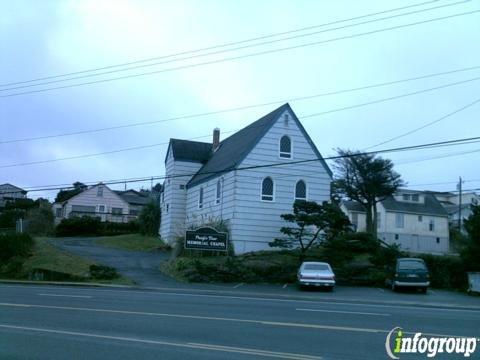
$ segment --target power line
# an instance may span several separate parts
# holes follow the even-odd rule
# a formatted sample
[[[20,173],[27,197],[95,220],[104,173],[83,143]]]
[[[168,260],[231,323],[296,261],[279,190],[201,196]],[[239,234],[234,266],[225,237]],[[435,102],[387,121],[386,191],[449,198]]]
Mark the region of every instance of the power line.
[[[473,78],[430,88],[404,94],[353,105],[315,113],[302,116],[301,119],[305,119],[313,117],[325,115],[340,111],[348,110],[365,106],[379,103],[424,93],[470,82],[480,80],[480,77]],[[119,153],[156,147],[168,144],[170,142],[164,142],[125,148],[102,152],[89,154],[84,154],[62,158],[52,159],[21,163],[17,163],[5,165],[0,165],[0,168],[7,168],[42,164],[68,160],[72,160]],[[190,138],[189,140],[204,138],[210,135],[203,135],[198,137]],[[239,130],[232,130],[224,133],[231,133]]]
[[[372,84],[322,93],[280,100],[254,104],[208,112],[200,113],[178,116],[157,120],[140,122],[129,124],[112,126],[108,127],[75,131],[71,132],[41,136],[7,140],[0,141],[0,144],[23,142],[77,135],[134,127],[149,125],[172,121],[198,117],[202,117],[238,111],[273,105],[281,103],[307,100],[322,97],[342,94],[357,91],[408,82],[429,78],[480,69],[480,65],[479,65],[423,75],[391,81]]]
[[[441,17],[439,17],[385,28],[359,33],[344,36],[330,39],[297,45],[274,49],[253,53],[241,55],[203,62],[191,64],[143,73],[127,75],[113,78],[101,79],[92,81],[47,88],[14,93],[0,96],[0,98],[4,98],[49,91],[69,88],[108,82],[124,79],[133,78],[149,75],[185,69],[214,64],[268,54],[274,53],[322,44],[374,34],[428,23],[445,20],[456,17],[475,14],[480,12],[480,9],[470,11]]]
[[[444,185],[454,184],[458,184],[458,181],[450,181],[446,182],[441,182],[429,183],[415,184],[409,185],[406,187],[412,187],[425,186]],[[476,182],[480,181],[480,179],[474,179],[470,180],[464,180],[462,181],[466,183],[469,182]]]
[[[367,152],[362,152],[351,154],[338,155],[326,157],[284,162],[278,162],[261,165],[256,165],[240,167],[237,168],[233,167],[225,168],[221,170],[180,174],[176,175],[149,177],[148,180],[160,180],[184,177],[190,177],[196,175],[207,175],[222,174],[231,171],[240,171],[251,170],[261,168],[267,168],[285,166],[329,160],[334,160],[343,158],[347,158],[365,155],[376,155],[386,153],[421,150],[442,147],[448,147],[458,145],[468,144],[474,142],[480,142],[480,136],[477,137],[465,138],[413,145]],[[109,182],[104,182],[104,184],[120,184],[144,181],[147,179]],[[52,187],[48,188],[28,190],[31,191],[45,191],[61,189],[65,189],[65,187],[56,188]],[[1,194],[12,193],[13,192],[5,192]]]
[[[436,6],[434,7],[413,11],[365,21],[361,22],[308,33],[296,35],[284,38],[266,41],[223,50],[219,50],[202,54],[191,55],[187,57],[180,58],[176,58],[148,64],[138,65],[128,67],[120,69],[105,71],[93,74],[79,75],[63,79],[58,79],[59,76],[55,76],[56,80],[45,81],[33,84],[31,84],[23,85],[1,89],[0,92],[45,85],[99,76],[122,72],[171,63],[188,60],[242,50],[253,47],[257,47],[290,40],[317,35],[321,33],[329,32],[367,24],[415,14],[447,7],[463,4],[469,1],[462,0],[458,2]],[[321,25],[317,25],[316,27],[323,26]]]
[[[159,56],[111,65],[78,71],[49,76],[41,77],[28,80],[0,84],[0,87],[22,84],[45,80],[92,72],[127,66],[142,63],[184,55],[226,47],[265,39],[289,34],[313,29],[364,18],[410,8],[417,7],[437,2],[439,0],[434,0],[421,3],[390,9],[378,12],[365,14],[363,15],[310,26],[261,36],[257,37],[249,38],[243,40],[225,43],[197,49],[184,51],[161,56]]]
[[[473,106],[480,102],[480,98],[479,98],[451,112],[421,126],[414,129],[393,137],[385,141],[380,142],[365,149],[365,150],[369,150],[376,147],[386,144],[404,137],[412,134],[433,125],[452,116]]]

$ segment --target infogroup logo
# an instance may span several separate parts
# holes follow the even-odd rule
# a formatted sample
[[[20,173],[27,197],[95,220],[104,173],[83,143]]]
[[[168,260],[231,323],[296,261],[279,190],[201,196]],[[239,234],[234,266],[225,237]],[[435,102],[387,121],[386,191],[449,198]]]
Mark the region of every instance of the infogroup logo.
[[[392,359],[400,359],[400,354],[425,354],[428,358],[432,358],[441,353],[454,354],[463,354],[464,357],[468,357],[475,352],[479,339],[472,337],[444,337],[422,336],[422,333],[416,333],[410,337],[406,337],[401,327],[396,327],[387,334],[385,345],[388,356]]]

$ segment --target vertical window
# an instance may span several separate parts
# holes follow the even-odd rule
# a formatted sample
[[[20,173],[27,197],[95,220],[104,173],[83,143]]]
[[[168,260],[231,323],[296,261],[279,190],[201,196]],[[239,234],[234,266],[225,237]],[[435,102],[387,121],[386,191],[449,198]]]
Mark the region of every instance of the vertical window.
[[[299,180],[296,184],[295,189],[295,200],[306,200],[307,198],[306,194],[307,190],[306,188],[306,184],[303,180]]]
[[[419,200],[419,195],[417,194],[412,194],[411,198],[412,200],[413,201],[418,202]]]
[[[261,200],[266,201],[273,201],[274,199],[274,184],[273,180],[269,177],[267,177],[263,179],[262,184],[262,189]]]
[[[98,188],[97,186],[97,196],[99,197],[103,197],[103,187],[99,186]]]
[[[56,211],[56,217],[62,217],[62,208],[57,208]]]
[[[418,215],[418,222],[422,222],[423,220],[423,216],[422,215]]]
[[[221,200],[221,185],[222,187],[220,178],[217,182],[216,187],[216,204],[220,204]]]
[[[399,235],[397,234],[395,234],[395,240],[399,240]]]
[[[356,226],[358,226],[358,213],[354,212],[352,214],[352,224]]]
[[[105,205],[98,205],[98,212],[100,213],[104,213],[105,211]]]
[[[434,231],[435,229],[435,224],[433,219],[431,219],[429,223],[429,231]]]
[[[290,158],[292,157],[292,153],[291,148],[292,148],[290,139],[288,136],[284,135],[280,140],[280,147],[279,156],[282,158]]]
[[[201,187],[199,191],[198,206],[199,209],[202,209],[203,207],[203,187]]]
[[[397,229],[398,228],[404,228],[404,214],[402,213],[396,213],[395,221]]]
[[[403,194],[403,200],[408,201],[410,200],[410,195],[408,194]]]
[[[166,204],[166,213],[170,212],[169,211],[169,204]]]
[[[436,243],[439,244],[440,243],[440,239],[438,236],[436,239]]]

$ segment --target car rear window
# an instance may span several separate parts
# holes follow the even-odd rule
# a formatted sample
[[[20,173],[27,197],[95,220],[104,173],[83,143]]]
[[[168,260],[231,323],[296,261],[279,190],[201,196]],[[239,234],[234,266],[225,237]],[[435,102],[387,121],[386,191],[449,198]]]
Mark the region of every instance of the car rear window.
[[[324,264],[306,264],[304,268],[304,270],[315,270],[322,271],[329,270],[329,269],[328,265]]]
[[[409,261],[400,261],[399,264],[399,269],[404,270],[426,270],[426,268],[423,262],[419,261],[411,260]]]

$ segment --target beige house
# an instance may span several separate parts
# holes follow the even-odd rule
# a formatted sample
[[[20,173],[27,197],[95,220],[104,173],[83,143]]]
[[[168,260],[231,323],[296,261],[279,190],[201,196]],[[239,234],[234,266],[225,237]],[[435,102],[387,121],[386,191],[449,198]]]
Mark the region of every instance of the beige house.
[[[6,184],[0,184],[0,211],[4,208],[6,203],[9,201],[14,201],[18,199],[25,199],[26,197],[27,191],[24,190],[18,187],[8,183],[4,183]]]
[[[418,253],[445,254],[450,252],[449,237],[449,228],[448,213],[435,196],[427,192],[408,190],[401,189],[393,196],[377,204],[378,215],[377,220],[377,226],[378,238],[390,244],[399,244],[402,250]],[[342,210],[346,213],[357,231],[366,231],[366,213],[361,204],[351,201],[346,201],[341,204]]]
[[[104,184],[100,183],[91,187],[63,202],[53,204],[53,209],[55,217],[55,221],[57,224],[63,219],[78,216],[90,216],[99,217],[101,221],[120,222],[128,222],[137,218],[141,210],[151,199],[133,190],[123,191],[114,191]]]

